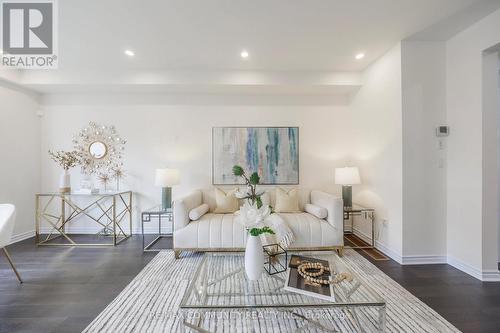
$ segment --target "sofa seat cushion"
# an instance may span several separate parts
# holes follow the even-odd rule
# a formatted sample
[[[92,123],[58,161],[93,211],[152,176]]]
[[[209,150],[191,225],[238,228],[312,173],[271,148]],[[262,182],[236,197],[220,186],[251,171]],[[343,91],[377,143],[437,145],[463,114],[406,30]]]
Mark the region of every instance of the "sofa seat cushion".
[[[198,220],[189,222],[186,227],[174,232],[174,248],[186,248],[193,249],[197,248],[206,249],[241,249],[245,248],[247,233],[243,225],[235,221],[235,214],[221,214],[207,213]],[[294,233],[295,239],[289,248],[326,247],[342,245],[342,233],[327,222],[312,215],[304,212],[305,213],[278,213],[285,221]]]
[[[198,220],[190,222],[185,228],[175,231],[174,236],[174,247],[183,248],[205,248],[209,249],[224,248],[244,248],[246,240],[246,231],[243,225],[235,221],[235,214],[223,214],[207,213]]]

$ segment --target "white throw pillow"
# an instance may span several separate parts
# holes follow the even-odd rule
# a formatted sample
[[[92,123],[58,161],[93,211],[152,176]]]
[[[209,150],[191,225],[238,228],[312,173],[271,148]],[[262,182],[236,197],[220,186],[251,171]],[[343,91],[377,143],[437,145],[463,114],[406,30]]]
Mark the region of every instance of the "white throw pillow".
[[[320,219],[324,219],[327,217],[328,213],[327,209],[311,204],[305,204],[304,207],[305,212],[309,213],[314,216]]]
[[[233,213],[239,210],[239,202],[235,195],[237,189],[232,190],[227,193],[215,187],[215,191],[216,207],[214,213],[222,214],[227,213]]]
[[[280,213],[293,213],[301,211],[299,210],[298,189],[292,189],[287,192],[279,187],[276,190],[276,195],[275,212]]]
[[[209,211],[209,207],[208,204],[203,204],[199,206],[191,210],[190,210],[188,215],[190,219],[190,220],[195,221],[199,219],[206,213]]]

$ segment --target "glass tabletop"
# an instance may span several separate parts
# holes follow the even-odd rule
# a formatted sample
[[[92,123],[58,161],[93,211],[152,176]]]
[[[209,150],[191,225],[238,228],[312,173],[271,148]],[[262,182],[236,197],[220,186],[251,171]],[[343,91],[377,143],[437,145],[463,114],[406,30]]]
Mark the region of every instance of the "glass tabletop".
[[[171,208],[164,208],[160,205],[159,205],[152,207],[149,209],[144,210],[143,213],[154,214],[168,214],[173,212],[173,209]]]
[[[355,204],[354,203],[352,207],[346,207],[343,209],[347,212],[357,212],[370,211],[374,211],[374,209],[373,208],[369,208],[359,205]]]
[[[206,253],[198,267],[196,272],[188,287],[182,300],[180,307],[184,309],[222,309],[245,308],[270,308],[351,306],[385,306],[385,301],[365,282],[360,279],[343,259],[333,253],[304,252],[299,254],[304,256],[328,261],[329,265],[335,272],[352,274],[352,281],[345,280],[333,285],[335,301],[326,300],[285,290],[285,283],[288,272],[270,275],[264,271],[260,279],[256,281],[249,280],[246,276],[244,268],[244,253]]]
[[[127,194],[131,194],[131,190],[126,190],[124,191],[105,191],[89,193],[85,193],[76,191],[67,193],[59,192],[52,192],[38,193],[35,195],[40,196],[61,196],[68,197],[73,196],[94,197],[100,196],[101,197],[113,196]]]

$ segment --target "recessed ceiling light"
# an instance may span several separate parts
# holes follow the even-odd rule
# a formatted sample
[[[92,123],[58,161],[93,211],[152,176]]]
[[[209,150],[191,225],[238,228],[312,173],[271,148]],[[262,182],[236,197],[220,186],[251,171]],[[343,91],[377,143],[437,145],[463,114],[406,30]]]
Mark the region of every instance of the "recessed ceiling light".
[[[125,50],[124,53],[128,56],[133,57],[131,56],[135,56],[135,53],[131,50]]]
[[[249,57],[249,53],[245,50],[243,50],[240,55],[241,55],[242,58],[245,59]]]
[[[365,54],[364,53],[360,53],[356,55],[355,58],[356,60],[360,60],[364,58],[365,56]]]

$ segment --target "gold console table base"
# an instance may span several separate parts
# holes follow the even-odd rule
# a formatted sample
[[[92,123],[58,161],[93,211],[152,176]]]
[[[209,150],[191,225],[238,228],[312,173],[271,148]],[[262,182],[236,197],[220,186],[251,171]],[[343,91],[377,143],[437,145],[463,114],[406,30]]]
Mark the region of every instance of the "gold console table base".
[[[36,194],[36,213],[35,242],[39,246],[115,246],[131,237],[132,231],[132,191],[125,191],[123,192],[92,194],[70,194],[58,193]],[[112,238],[112,242],[102,243],[78,243],[72,238],[72,234],[66,233],[66,225],[80,216],[84,216],[98,224],[105,230],[109,229],[113,232],[108,236]],[[47,236],[41,233],[41,228],[43,221],[49,225],[50,230]],[[74,198],[91,198],[92,200],[82,205],[76,202]],[[53,213],[52,207],[58,203],[59,205],[58,213]],[[126,221],[123,220],[128,215],[128,234],[125,230]],[[65,239],[66,243],[58,243],[52,242],[57,239]]]

